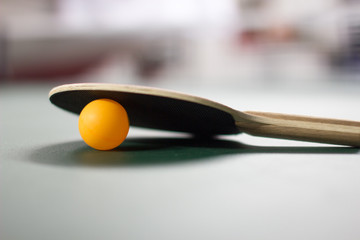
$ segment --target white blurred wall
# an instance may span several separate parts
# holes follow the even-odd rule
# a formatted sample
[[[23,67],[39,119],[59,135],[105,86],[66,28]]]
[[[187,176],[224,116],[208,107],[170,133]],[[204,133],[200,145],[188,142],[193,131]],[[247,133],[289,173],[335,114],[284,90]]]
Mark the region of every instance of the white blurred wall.
[[[110,66],[103,66],[99,71],[104,73],[99,81],[115,81],[120,73],[114,69],[128,72],[127,78],[118,81],[131,82],[138,78],[136,69],[142,66],[157,64],[163,68],[162,74],[156,77],[160,81],[194,81],[225,84],[237,83],[248,84],[322,84],[330,79],[334,69],[330,64],[332,56],[344,50],[348,40],[345,31],[349,15],[358,16],[359,11],[358,4],[346,5],[339,0],[325,0],[296,2],[284,0],[267,0],[259,7],[245,9],[241,7],[244,2],[254,0],[206,0],[196,1],[186,0],[182,1],[172,0],[66,0],[2,0],[0,11],[1,21],[0,28],[6,29],[9,41],[7,49],[10,66],[21,63],[26,65],[30,55],[37,55],[38,62],[30,61],[30,68],[48,63],[56,64],[57,59],[78,61],[104,53],[108,53],[109,61],[104,61]],[[237,37],[245,30],[259,31],[260,40],[249,47],[242,44]],[[289,30],[293,36],[285,37]],[[107,73],[114,74],[107,77]]]

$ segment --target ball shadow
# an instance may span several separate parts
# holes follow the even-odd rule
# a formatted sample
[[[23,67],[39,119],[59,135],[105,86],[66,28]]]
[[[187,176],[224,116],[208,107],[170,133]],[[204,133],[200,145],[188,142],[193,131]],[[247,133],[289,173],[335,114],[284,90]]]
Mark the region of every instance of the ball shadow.
[[[173,164],[192,163],[202,161],[210,161],[216,159],[220,156],[239,154],[277,153],[292,154],[352,154],[357,153],[360,149],[349,147],[325,147],[267,147],[246,145],[238,142],[226,140],[214,139],[182,138],[129,138],[119,147],[111,151],[100,151],[90,148],[81,141],[69,142],[51,145],[37,149],[30,154],[30,160],[37,163],[52,165],[75,167],[85,166],[102,167],[147,166]]]

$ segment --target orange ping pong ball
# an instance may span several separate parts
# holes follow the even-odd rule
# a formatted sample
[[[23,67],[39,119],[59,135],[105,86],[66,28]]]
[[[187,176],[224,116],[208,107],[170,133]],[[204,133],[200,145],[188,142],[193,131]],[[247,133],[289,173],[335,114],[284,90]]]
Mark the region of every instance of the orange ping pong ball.
[[[126,110],[116,101],[108,99],[97,99],[87,104],[80,113],[79,120],[79,128],[80,134],[86,144],[95,149],[100,150],[110,150],[120,145],[125,139],[129,130],[129,119]]]

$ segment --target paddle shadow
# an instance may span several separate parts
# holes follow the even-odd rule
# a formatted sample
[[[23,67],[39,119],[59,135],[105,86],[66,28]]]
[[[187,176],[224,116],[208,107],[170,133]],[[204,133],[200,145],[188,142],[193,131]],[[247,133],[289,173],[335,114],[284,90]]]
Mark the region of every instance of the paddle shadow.
[[[43,147],[34,151],[30,155],[30,160],[37,163],[52,165],[73,167],[88,166],[99,167],[132,166],[146,166],[187,163],[192,163],[202,161],[209,161],[216,159],[220,156],[240,154],[278,153],[282,154],[351,154],[358,153],[359,149],[350,147],[287,147],[267,147],[246,145],[238,142],[226,140],[214,139],[180,138],[129,138],[119,147],[110,151],[101,151],[95,150],[89,147],[82,141],[69,142],[51,145]]]

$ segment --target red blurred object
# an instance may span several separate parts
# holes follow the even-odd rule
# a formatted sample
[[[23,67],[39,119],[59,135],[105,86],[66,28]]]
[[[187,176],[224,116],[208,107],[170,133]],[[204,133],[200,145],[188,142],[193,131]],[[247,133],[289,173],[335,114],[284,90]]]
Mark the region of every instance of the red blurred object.
[[[10,66],[10,70],[8,72],[6,77],[10,79],[33,79],[42,80],[40,79],[48,80],[54,78],[60,78],[71,77],[81,75],[94,68],[102,63],[104,59],[102,58],[96,58],[92,59],[88,59],[83,61],[77,62],[60,62],[55,64],[49,65],[42,67],[16,66]]]

